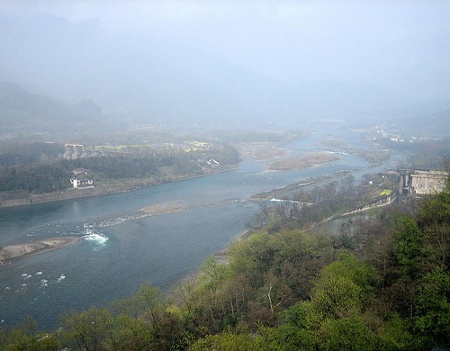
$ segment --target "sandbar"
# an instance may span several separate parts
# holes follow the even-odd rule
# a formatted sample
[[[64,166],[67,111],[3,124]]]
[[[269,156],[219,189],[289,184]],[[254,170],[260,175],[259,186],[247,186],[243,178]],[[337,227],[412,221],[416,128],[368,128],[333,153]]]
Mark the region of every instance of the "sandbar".
[[[187,204],[183,201],[179,200],[181,201],[172,201],[148,206],[140,209],[139,212],[151,215],[166,214],[178,212],[187,210],[188,208]]]
[[[333,154],[319,153],[314,153],[301,157],[289,158],[274,162],[269,165],[270,170],[280,171],[302,169],[317,166],[322,164],[339,160],[338,156]]]
[[[56,249],[76,243],[79,239],[79,237],[64,237],[62,238],[50,238],[26,243],[10,245],[0,246],[0,265],[6,263],[10,261],[15,260],[31,255],[48,251]]]

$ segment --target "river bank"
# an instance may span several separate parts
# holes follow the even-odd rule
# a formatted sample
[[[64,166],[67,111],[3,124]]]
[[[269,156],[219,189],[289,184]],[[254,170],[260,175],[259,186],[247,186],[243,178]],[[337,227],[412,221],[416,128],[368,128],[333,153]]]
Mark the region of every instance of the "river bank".
[[[196,178],[233,170],[235,167],[223,169],[215,171],[206,172],[202,174],[181,176],[177,177],[167,177],[159,180],[149,179],[138,179],[112,180],[96,183],[94,188],[78,189],[72,188],[50,193],[24,195],[22,194],[0,193],[0,208],[23,206],[51,202],[56,202],[80,198],[97,196],[127,192],[150,186]]]
[[[115,190],[97,188],[89,189],[68,189],[61,191],[50,193],[39,194],[35,194],[29,195],[25,197],[12,197],[4,194],[1,198],[0,203],[0,208],[20,206],[30,205],[42,203],[51,202],[61,201],[79,198],[92,196],[105,195],[109,193],[120,192],[120,189]]]
[[[260,202],[269,200],[273,198],[281,198],[287,195],[306,187],[324,182],[338,179],[343,177],[349,174],[349,171],[344,170],[332,174],[309,178],[303,181],[294,183],[278,188],[265,192],[258,193],[251,196],[249,200]]]
[[[12,261],[32,255],[49,251],[57,249],[77,243],[79,241],[79,237],[66,237],[62,238],[52,238],[26,243],[2,246],[0,246],[0,266],[8,263]]]

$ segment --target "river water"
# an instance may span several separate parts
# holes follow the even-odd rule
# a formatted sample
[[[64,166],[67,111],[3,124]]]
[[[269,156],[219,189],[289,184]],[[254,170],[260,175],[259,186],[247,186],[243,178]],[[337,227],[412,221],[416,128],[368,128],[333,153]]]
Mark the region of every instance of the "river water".
[[[251,195],[317,176],[335,173],[344,170],[352,170],[356,176],[384,169],[388,165],[368,170],[369,164],[359,156],[341,155],[341,160],[313,168],[295,171],[266,172],[264,163],[251,160],[242,161],[238,169],[222,173],[139,189],[131,192],[20,207],[0,209],[0,245],[5,245],[52,237],[77,236],[82,239],[76,244],[52,251],[27,257],[11,263],[0,266],[0,322],[6,325],[15,325],[30,314],[39,324],[40,328],[52,328],[57,326],[59,316],[74,309],[81,310],[93,305],[104,306],[113,300],[129,296],[144,283],[151,283],[167,291],[175,282],[196,271],[207,257],[226,247],[244,230],[250,218],[258,210],[259,205],[247,200]],[[307,138],[290,142],[284,146],[297,155],[312,150],[327,151],[331,149],[317,146],[321,134],[314,134]],[[183,205],[187,210],[168,214],[145,215],[138,209],[169,202]],[[346,142],[355,147],[365,147],[357,133],[345,133]]]

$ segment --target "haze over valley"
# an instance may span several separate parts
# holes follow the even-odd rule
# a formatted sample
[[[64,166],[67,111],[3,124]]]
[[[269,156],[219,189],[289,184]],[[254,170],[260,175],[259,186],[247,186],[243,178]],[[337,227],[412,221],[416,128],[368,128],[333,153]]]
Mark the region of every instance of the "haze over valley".
[[[450,231],[450,21],[449,1],[205,1],[197,0],[113,1],[0,0],[0,350],[239,350],[413,350],[450,349]]]
[[[2,3],[0,31],[3,37],[0,43],[0,80],[15,83],[26,92],[71,105],[90,100],[103,110],[114,125],[120,120],[166,128],[174,126],[216,128],[284,129],[301,126],[311,126],[311,122],[326,118],[357,122],[403,116],[428,115],[450,109],[448,95],[449,68],[447,64],[450,54],[445,38],[449,31],[449,23],[443,15],[448,10],[446,2],[416,2],[412,4],[381,2],[340,2],[334,3],[250,1],[243,4],[238,3],[158,1],[147,3],[136,1],[128,5],[118,3],[105,7],[101,3],[7,2]],[[69,114],[61,109],[59,118],[68,118]],[[35,109],[35,120],[41,111]]]

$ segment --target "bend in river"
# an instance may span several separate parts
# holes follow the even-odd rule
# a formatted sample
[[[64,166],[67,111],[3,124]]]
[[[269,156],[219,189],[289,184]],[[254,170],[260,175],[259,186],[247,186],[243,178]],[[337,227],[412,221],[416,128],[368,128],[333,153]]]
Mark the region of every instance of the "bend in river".
[[[392,164],[370,169],[370,164],[361,157],[353,155],[340,155],[340,160],[316,167],[299,170],[268,172],[263,162],[244,160],[238,169],[222,173],[144,188],[130,192],[21,207],[0,209],[0,245],[7,245],[48,238],[73,236],[82,238],[78,244],[31,256],[0,266],[0,322],[9,325],[15,325],[28,315],[36,319],[43,329],[57,326],[59,316],[74,309],[81,310],[93,305],[106,305],[112,300],[129,296],[144,283],[149,282],[165,289],[197,269],[207,257],[224,248],[244,230],[249,219],[258,209],[259,205],[249,200],[251,195],[315,177],[351,169],[356,176],[369,172],[381,171]],[[316,144],[321,135],[312,135],[308,138],[292,141],[284,145],[293,154],[301,154],[307,151],[328,151]],[[358,134],[352,133],[351,140],[357,147],[363,147]]]

